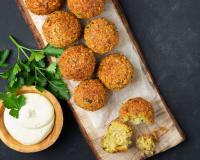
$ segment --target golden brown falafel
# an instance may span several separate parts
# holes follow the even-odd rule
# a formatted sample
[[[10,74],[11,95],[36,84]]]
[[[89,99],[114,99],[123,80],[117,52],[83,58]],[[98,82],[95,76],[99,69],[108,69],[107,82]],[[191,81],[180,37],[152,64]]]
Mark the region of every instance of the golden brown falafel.
[[[63,11],[57,11],[49,15],[42,28],[43,30],[44,35],[48,43],[55,47],[61,48],[71,44],[77,40],[78,40],[79,37],[81,32],[81,26],[79,21],[75,16],[70,13]]]
[[[99,110],[100,109],[107,103],[108,95],[107,91],[103,85],[99,80],[88,80],[80,82],[80,83],[75,90],[74,95],[74,100],[77,105],[82,108],[86,110],[93,111]]]
[[[159,138],[155,135],[157,134],[152,133],[154,134],[145,134],[140,136],[136,138],[136,145],[139,150],[143,151],[146,155],[151,156],[154,154],[156,147],[158,139]]]
[[[138,97],[136,98],[130,99],[123,104],[120,109],[119,114],[120,119],[125,122],[129,122],[135,124],[139,124],[143,122],[147,124],[153,124],[154,122],[154,111],[152,106],[151,103],[142,98]]]
[[[75,45],[77,46],[73,46],[65,50],[65,51],[61,56],[59,60],[58,65],[60,69],[62,75],[64,79],[66,79],[80,81],[92,78],[92,77],[95,67],[96,62],[95,57],[92,51],[83,45]]]
[[[131,145],[132,143],[132,138],[133,132],[132,128],[128,125],[124,123],[117,119],[118,120],[113,120],[108,127],[107,126],[106,132],[102,140],[102,148],[106,151],[110,153],[122,152],[126,152]]]
[[[78,18],[83,19],[91,18],[96,16],[102,13],[104,9],[105,1],[106,0],[68,0],[68,6],[70,11],[75,14]]]
[[[103,54],[110,51],[117,46],[119,40],[119,36],[115,25],[111,22],[108,20],[104,18],[99,18],[94,20],[93,20],[86,25],[84,33],[84,38],[87,46],[95,52],[101,54]]]
[[[62,0],[25,0],[25,2],[29,10],[33,13],[37,15],[46,15],[51,13],[59,9],[60,9],[60,8],[62,5],[64,1]]]
[[[97,74],[99,78],[106,87],[111,90],[118,90],[126,86],[131,80],[134,76],[134,70],[132,65],[129,61],[124,55],[115,53],[116,54],[111,54],[105,57],[100,63]]]

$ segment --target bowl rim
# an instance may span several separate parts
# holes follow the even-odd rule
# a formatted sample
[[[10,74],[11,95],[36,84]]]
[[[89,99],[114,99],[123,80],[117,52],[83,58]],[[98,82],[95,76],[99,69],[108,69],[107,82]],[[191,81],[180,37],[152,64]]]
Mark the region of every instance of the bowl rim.
[[[42,95],[48,99],[50,101],[54,108],[55,118],[54,122],[54,126],[52,130],[46,138],[39,143],[38,144],[30,145],[25,145],[19,142],[13,138],[7,130],[5,126],[3,116],[5,108],[2,101],[0,103],[0,138],[5,145],[14,150],[19,152],[26,153],[31,153],[38,152],[44,150],[48,148],[55,143],[59,136],[62,130],[63,126],[63,112],[60,104],[56,98],[53,94],[46,90],[45,90],[41,92],[38,90],[37,90],[35,86],[23,86],[18,92],[17,90],[17,95],[20,95],[26,93],[36,93]]]

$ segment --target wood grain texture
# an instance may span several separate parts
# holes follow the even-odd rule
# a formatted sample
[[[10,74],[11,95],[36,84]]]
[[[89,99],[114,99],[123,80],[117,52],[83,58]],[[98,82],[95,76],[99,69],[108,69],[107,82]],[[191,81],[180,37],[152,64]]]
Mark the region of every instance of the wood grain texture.
[[[34,86],[30,86],[28,87],[24,86],[19,90],[17,94],[20,95],[26,93],[37,93],[42,95],[48,99],[53,106],[54,107],[55,115],[55,120],[53,129],[49,135],[43,141],[38,144],[32,145],[24,145],[15,140],[9,133],[5,127],[3,118],[4,110],[5,109],[2,102],[0,102],[0,139],[9,147],[17,151],[25,153],[29,153],[41,151],[49,147],[56,141],[60,134],[63,126],[63,113],[60,104],[57,100],[54,95],[53,95],[49,92],[45,90],[43,93],[39,92]]]
[[[133,129],[135,129],[136,136],[144,133],[148,133],[160,127],[164,127],[168,130],[165,134],[161,136],[160,140],[156,149],[156,154],[157,154],[175,146],[182,142],[185,138],[183,133],[169,109],[167,105],[164,100],[160,94],[158,89],[154,82],[152,77],[143,57],[142,51],[130,29],[122,10],[117,0],[107,0],[113,5],[118,16],[126,29],[127,32],[130,39],[130,42],[135,51],[138,55],[140,59],[140,64],[142,69],[142,73],[144,74],[152,88],[156,91],[156,96],[152,103],[155,107],[154,107],[156,119],[156,125],[152,127],[141,125]],[[125,153],[109,154],[102,150],[100,146],[102,135],[101,131],[98,132],[92,125],[91,121],[85,113],[80,110],[75,106],[74,106],[73,102],[68,102],[71,107],[73,113],[80,127],[80,128],[88,143],[98,159],[107,160],[114,160],[118,159],[123,160],[137,160],[144,159],[147,157],[135,147],[130,148],[128,152]],[[40,48],[45,46],[46,42],[40,30],[39,31],[32,16],[26,7],[23,0],[16,0],[21,12],[23,16],[30,28],[34,36],[37,43]]]

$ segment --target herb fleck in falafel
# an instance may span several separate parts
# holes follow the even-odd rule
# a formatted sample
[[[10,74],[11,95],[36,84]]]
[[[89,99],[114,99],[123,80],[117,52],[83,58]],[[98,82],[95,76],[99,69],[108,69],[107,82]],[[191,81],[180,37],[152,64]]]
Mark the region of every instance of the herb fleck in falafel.
[[[58,63],[61,73],[64,79],[66,79],[80,81],[92,78],[93,73],[95,68],[96,61],[95,60],[94,53],[89,49],[83,45],[75,45],[77,46],[73,46],[65,50],[66,51],[62,54]]]
[[[61,5],[62,7],[63,1],[64,0],[25,0],[25,2],[29,10],[33,13],[37,15],[46,15],[51,13],[59,9],[60,9]]]
[[[153,124],[154,122],[154,111],[152,106],[151,103],[142,98],[138,97],[136,98],[130,99],[124,103],[120,109],[119,114],[120,119],[125,122],[129,122],[135,124],[139,124],[143,122],[147,124]]]
[[[96,16],[102,13],[104,9],[105,1],[106,0],[68,0],[68,6],[71,12],[75,14],[78,18],[83,19],[91,18]]]
[[[123,152],[127,151],[130,146],[131,146],[132,142],[131,138],[132,138],[133,133],[132,128],[128,125],[124,123],[119,120],[113,120],[110,124],[106,130],[106,132],[102,140],[102,148],[106,151],[110,153]]]
[[[43,30],[44,35],[48,43],[55,47],[61,48],[71,44],[77,40],[78,40],[79,37],[81,32],[81,26],[79,21],[75,16],[70,13],[63,11],[57,11],[49,15],[42,28]]]
[[[82,108],[86,110],[93,111],[99,110],[100,109],[107,103],[108,95],[108,94],[105,88],[102,83],[98,80],[85,80],[87,81],[82,81],[75,90],[74,95],[74,100],[77,105]]]
[[[93,20],[88,24],[86,25],[84,33],[84,38],[87,46],[95,52],[101,54],[103,54],[110,51],[117,46],[119,40],[119,36],[115,25],[111,22],[104,18],[99,18],[94,20]]]
[[[131,80],[134,76],[134,70],[132,65],[129,61],[124,55],[115,53],[116,54],[111,54],[105,57],[100,63],[97,74],[99,78],[106,87],[111,90],[118,90],[126,86]]]

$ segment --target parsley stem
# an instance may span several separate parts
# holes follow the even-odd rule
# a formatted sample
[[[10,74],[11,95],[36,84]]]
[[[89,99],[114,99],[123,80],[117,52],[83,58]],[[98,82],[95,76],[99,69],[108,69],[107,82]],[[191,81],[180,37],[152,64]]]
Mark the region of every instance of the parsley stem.
[[[39,52],[43,50],[31,49],[20,45],[21,47],[22,48],[31,52],[36,51],[34,52]]]
[[[37,67],[38,69],[46,71],[46,69],[45,68]]]
[[[45,78],[49,81],[45,75],[40,71],[40,68],[35,66],[35,69]]]
[[[23,49],[23,47],[19,44],[18,43],[10,34],[9,37],[9,38],[16,47],[23,53],[25,57],[29,60],[29,56],[27,54]]]
[[[20,53],[19,48],[17,48],[17,55],[18,53],[17,58],[17,63],[20,59],[19,51]]]
[[[47,80],[50,84],[56,88],[58,87],[52,83],[40,70],[39,68],[35,66],[35,69]]]
[[[33,49],[31,49],[21,45],[16,41],[12,35],[9,35],[10,40],[16,45],[16,47],[24,49],[30,52],[35,51],[35,52],[39,52],[43,50]]]
[[[20,47],[21,48],[19,48],[24,55],[27,59],[28,61],[29,59],[29,57],[25,51]]]

